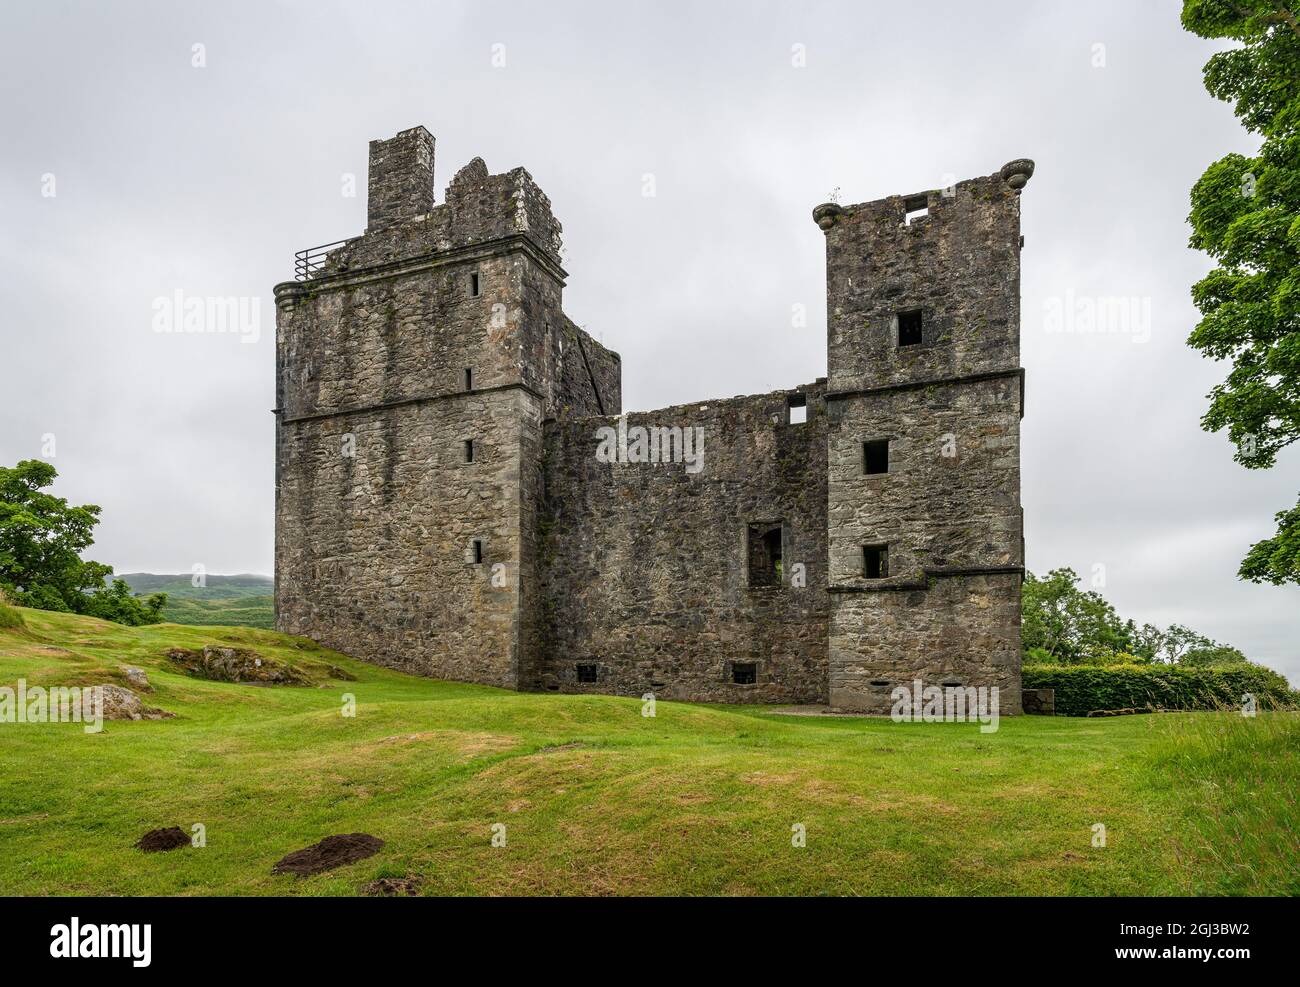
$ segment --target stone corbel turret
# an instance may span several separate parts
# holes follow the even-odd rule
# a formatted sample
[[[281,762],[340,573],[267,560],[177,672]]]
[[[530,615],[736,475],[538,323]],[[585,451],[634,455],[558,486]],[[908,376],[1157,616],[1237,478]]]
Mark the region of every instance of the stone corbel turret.
[[[1007,182],[1010,187],[1018,192],[1023,189],[1034,172],[1034,162],[1029,159],[1015,159],[1003,165],[999,172],[1000,177]]]
[[[834,225],[836,221],[843,211],[842,207],[835,203],[828,202],[815,207],[812,214],[814,220],[823,232],[828,232]]]
[[[274,289],[274,293],[277,309],[286,312],[292,311],[307,293],[307,286],[300,282],[293,281],[277,284]]]

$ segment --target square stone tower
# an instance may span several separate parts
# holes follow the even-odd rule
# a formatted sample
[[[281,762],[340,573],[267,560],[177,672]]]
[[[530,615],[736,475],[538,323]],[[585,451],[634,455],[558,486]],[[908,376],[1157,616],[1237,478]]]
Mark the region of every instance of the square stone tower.
[[[993,175],[957,183],[953,188],[847,206],[826,203],[813,212],[827,242],[828,352],[828,440],[829,700],[837,708],[888,713],[892,689],[921,680],[925,686],[999,686],[1002,713],[1020,713],[1020,588],[1024,559],[1019,464],[1019,424],[1023,411],[1023,375],[1019,355],[1020,191],[1033,171],[1032,162],[1017,159]]]
[[[305,636],[367,660],[427,675],[513,687],[534,677],[538,654],[538,541],[543,420],[571,410],[618,413],[621,400],[617,357],[586,336],[562,312],[561,228],[546,196],[522,167],[494,176],[477,157],[453,177],[441,205],[434,198],[434,137],[418,126],[370,145],[368,224],[363,236],[298,254],[298,280],[277,285],[276,629]]]

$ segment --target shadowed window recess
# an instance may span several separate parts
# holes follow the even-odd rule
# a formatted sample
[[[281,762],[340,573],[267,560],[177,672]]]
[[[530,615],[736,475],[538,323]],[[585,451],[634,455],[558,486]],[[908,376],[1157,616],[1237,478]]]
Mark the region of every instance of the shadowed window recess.
[[[863,547],[864,559],[864,577],[870,579],[876,579],[888,577],[888,549],[886,545],[868,545]]]
[[[749,583],[751,587],[780,585],[782,580],[782,560],[783,528],[780,522],[753,524],[748,525],[748,551]]]
[[[884,439],[868,441],[864,443],[864,472],[868,475],[884,474],[889,472],[889,439]]]
[[[921,310],[911,310],[898,313],[898,343],[899,347],[922,344],[923,339],[923,318]]]

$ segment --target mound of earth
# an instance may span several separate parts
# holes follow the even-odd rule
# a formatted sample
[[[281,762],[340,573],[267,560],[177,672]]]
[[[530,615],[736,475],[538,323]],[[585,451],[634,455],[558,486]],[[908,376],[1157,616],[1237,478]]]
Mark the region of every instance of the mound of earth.
[[[361,893],[370,896],[416,896],[423,881],[422,877],[386,877],[373,880],[362,886]]]
[[[250,649],[205,645],[201,651],[177,648],[170,649],[165,655],[190,676],[209,680],[237,683],[277,685],[308,685],[311,681],[295,667],[267,658]]]
[[[174,713],[146,706],[138,695],[130,690],[117,685],[106,684],[99,687],[103,689],[103,717],[107,720],[157,720],[175,717]]]
[[[288,873],[305,876],[325,871],[372,856],[384,846],[384,841],[368,834],[356,833],[326,837],[318,843],[287,855],[273,866],[273,873]]]
[[[160,852],[173,850],[190,844],[191,840],[188,834],[177,826],[150,830],[135,844],[136,848],[146,852]]]

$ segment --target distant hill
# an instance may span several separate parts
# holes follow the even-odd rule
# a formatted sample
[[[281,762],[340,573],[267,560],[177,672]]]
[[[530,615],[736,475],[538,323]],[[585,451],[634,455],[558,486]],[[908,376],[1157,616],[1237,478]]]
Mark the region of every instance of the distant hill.
[[[164,620],[178,624],[201,625],[229,625],[272,629],[274,625],[273,599],[274,581],[272,577],[254,574],[224,575],[206,575],[204,586],[194,587],[191,574],[126,573],[111,577],[123,579],[135,594],[144,595],[160,592],[168,593],[168,602],[163,611]]]

